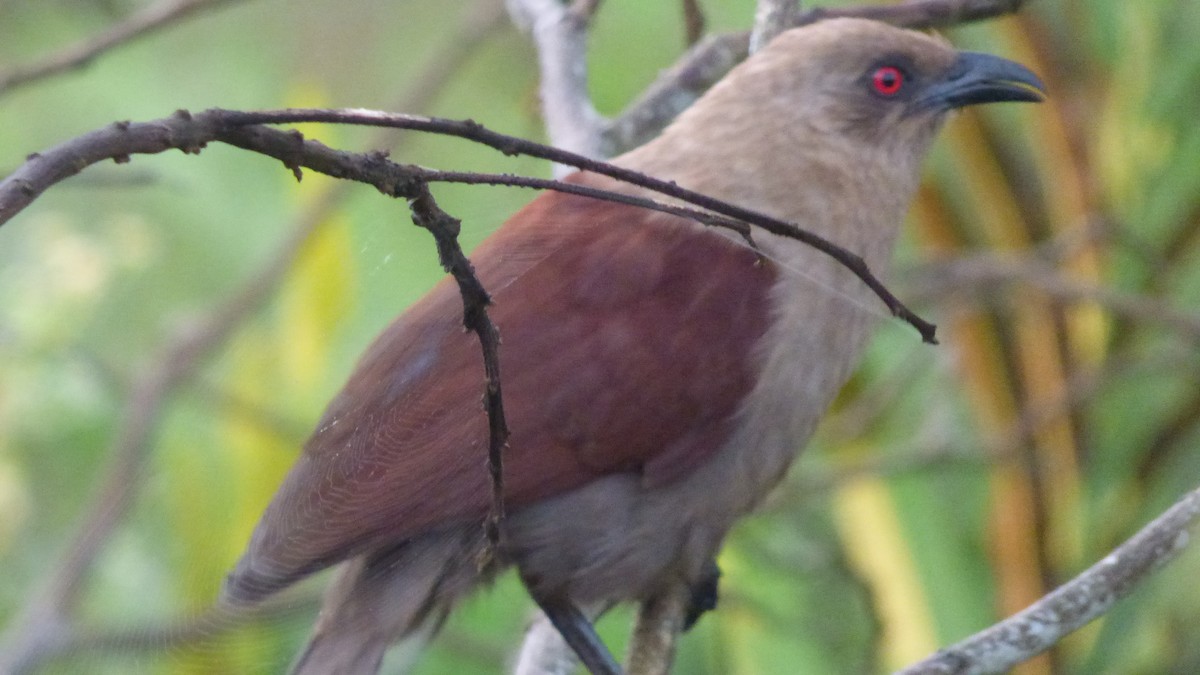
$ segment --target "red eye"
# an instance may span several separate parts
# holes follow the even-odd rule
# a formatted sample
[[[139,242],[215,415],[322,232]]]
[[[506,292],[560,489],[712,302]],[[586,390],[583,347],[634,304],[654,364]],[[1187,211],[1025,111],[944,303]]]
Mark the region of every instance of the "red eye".
[[[893,66],[884,66],[877,69],[872,76],[872,84],[876,92],[881,95],[889,97],[896,95],[903,87],[905,80],[905,75],[901,70]]]

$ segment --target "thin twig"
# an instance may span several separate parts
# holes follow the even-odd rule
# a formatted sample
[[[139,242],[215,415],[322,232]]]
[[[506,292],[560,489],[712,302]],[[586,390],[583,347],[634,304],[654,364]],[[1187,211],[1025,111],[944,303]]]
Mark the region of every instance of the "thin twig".
[[[1183,497],[1165,512],[1095,565],[1019,613],[919,663],[899,671],[896,675],[984,675],[1008,672],[1012,667],[1045,651],[1065,636],[1108,611],[1117,601],[1131,593],[1139,584],[1181,553],[1190,543],[1191,529],[1200,517],[1200,487]]]
[[[473,266],[457,242],[461,223],[438,206],[425,183],[418,183],[416,187],[394,195],[408,198],[414,223],[430,232],[434,236],[441,265],[456,280],[463,302],[463,326],[476,334],[482,348],[485,376],[484,405],[489,423],[488,465],[491,479],[491,506],[485,522],[485,532],[488,544],[478,563],[479,568],[490,573],[502,563],[504,506],[503,455],[510,435],[504,412],[499,357],[500,333],[486,312],[491,298],[475,273]]]
[[[734,231],[753,246],[752,229],[744,222],[702,210],[647,198],[558,180],[503,174],[444,171],[414,167],[410,167],[420,180],[430,182],[441,182],[474,185],[488,185],[548,190],[587,197],[657,211],[687,219],[709,226],[720,227]]]
[[[678,636],[683,631],[692,589],[677,579],[666,583],[651,597],[643,601],[640,607],[631,640],[627,660],[627,675],[668,675],[675,656]]]
[[[609,156],[614,156],[643,144],[659,134],[676,116],[690,105],[748,55],[749,33],[739,32],[706,37],[693,46],[672,66],[666,70],[621,113],[604,124],[600,132],[603,151]]]
[[[705,14],[698,0],[682,0],[682,6],[684,25],[684,32],[685,44],[690,47],[697,43],[703,36],[707,21]]]
[[[414,181],[415,174],[378,157],[352,156],[303,139],[294,131],[285,137],[258,125],[308,122],[350,124],[410,129],[464,138],[496,149],[506,154],[522,154],[570,165],[651,190],[806,244],[831,257],[854,274],[882,301],[892,314],[913,326],[927,343],[936,343],[936,327],[913,313],[872,272],[861,257],[820,236],[789,223],[632,170],[545,145],[492,131],[471,120],[453,120],[358,109],[329,110],[305,109],[247,112],[214,109],[193,115],[182,110],[172,117],[145,123],[122,123],[75,138],[30,159],[0,184],[0,225],[52,184],[106,158],[126,162],[131,153],[153,154],[175,148],[194,153],[200,151],[206,143],[217,140],[276,157],[297,172],[301,164],[342,179],[350,166],[386,194],[398,194],[397,182]]]
[[[768,232],[802,242],[831,257],[854,274],[880,298],[892,314],[913,326],[927,343],[936,343],[936,327],[913,313],[872,273],[861,257],[830,241],[798,226],[734,204],[629,169],[530,141],[494,132],[471,120],[450,120],[412,115],[391,114],[365,110],[290,110],[246,112],[212,110],[200,115],[222,115],[226,124],[242,125],[316,122],[392,126],[454,136],[477,142],[508,154],[521,154],[545,159],[614,178],[759,227]],[[5,194],[0,192],[0,223],[3,219]]]
[[[212,9],[233,0],[162,0],[141,8],[122,21],[111,26],[102,32],[83,41],[31,63],[10,68],[0,73],[0,96],[20,86],[69,70],[85,66],[105,52],[204,10]]]

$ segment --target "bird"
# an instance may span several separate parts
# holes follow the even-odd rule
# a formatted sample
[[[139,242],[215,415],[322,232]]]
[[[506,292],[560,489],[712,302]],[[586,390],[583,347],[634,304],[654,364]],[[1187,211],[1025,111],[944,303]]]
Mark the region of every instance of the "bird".
[[[686,218],[575,194],[545,191],[520,210],[472,252],[472,265],[493,299],[489,312],[503,339],[499,354],[510,437],[504,458],[503,565],[515,567],[530,594],[593,673],[620,672],[587,620],[613,603],[646,601],[671,583],[702,589],[713,583],[713,562],[730,530],[780,481],[853,369],[883,310],[862,282],[838,262],[800,241],[763,231],[746,238]],[[492,500],[487,465],[488,423],[480,403],[484,376],[479,344],[462,329],[462,306],[456,286],[447,278],[388,325],[369,347],[327,409],[254,530],[242,557],[225,580],[222,599],[231,606],[248,606],[315,572],[339,564],[307,646],[293,665],[295,673],[375,673],[392,643],[428,641],[458,602],[492,577],[475,564],[488,545],[480,531]],[[614,164],[795,224],[858,254],[877,275],[884,275],[931,142],[952,111],[978,103],[1041,101],[1045,87],[1028,68],[998,56],[957,50],[940,37],[863,19],[837,18],[787,30],[729,72],[654,139],[612,160]],[[583,170],[564,179],[570,183],[644,198],[655,193]]]

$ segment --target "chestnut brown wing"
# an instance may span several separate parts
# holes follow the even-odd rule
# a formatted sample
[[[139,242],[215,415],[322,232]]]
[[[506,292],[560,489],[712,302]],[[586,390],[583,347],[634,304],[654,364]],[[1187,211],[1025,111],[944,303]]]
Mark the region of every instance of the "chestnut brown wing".
[[[732,430],[732,418],[755,376],[754,347],[768,323],[768,295],[775,273],[749,250],[724,237],[660,213],[552,192],[531,202],[472,255],[482,281],[494,296],[490,314],[503,336],[500,354],[504,402],[512,437],[505,458],[506,501],[510,510],[579,486],[610,472],[638,472],[651,487],[682,476],[712,455]],[[226,589],[235,597],[250,601],[361,551],[396,542],[441,525],[483,519],[490,503],[486,416],[481,404],[484,379],[480,344],[461,325],[462,304],[453,282],[447,279],[382,332],[332,403],[266,512]]]

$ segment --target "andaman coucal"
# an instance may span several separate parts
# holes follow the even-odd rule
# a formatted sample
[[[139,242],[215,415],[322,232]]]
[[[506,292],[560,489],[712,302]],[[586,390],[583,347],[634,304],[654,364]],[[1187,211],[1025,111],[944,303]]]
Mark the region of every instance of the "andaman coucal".
[[[662,213],[569,194],[546,193],[533,200],[476,249],[471,259],[495,302],[490,311],[503,336],[500,358],[511,439],[505,459],[505,559],[517,567],[530,592],[573,645],[587,651],[599,644],[580,612],[650,598],[668,584],[702,585],[729,529],[778,482],[851,372],[882,306],[860,281],[831,258],[797,241],[758,231],[755,251],[740,236]],[[446,279],[392,323],[372,344],[326,412],[266,512],[225,588],[225,602],[244,606],[330,565],[341,564],[297,673],[375,673],[389,643],[435,630],[455,603],[483,581],[476,565],[491,494],[486,462],[487,421],[480,405],[484,369],[477,341],[462,330],[461,303],[454,283]],[[998,57],[956,50],[938,38],[865,20],[837,19],[785,32],[733,70],[653,141],[615,159],[614,163],[796,224],[859,254],[877,275],[885,272],[929,145],[950,111],[975,103],[1040,100],[1040,81],[1024,67]],[[598,175],[578,172],[566,179],[582,185],[654,197],[644,190]],[[612,672],[617,668],[602,646],[583,657],[593,671]]]

